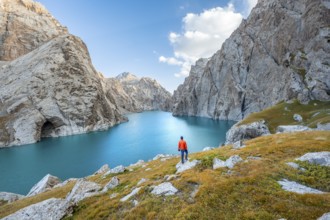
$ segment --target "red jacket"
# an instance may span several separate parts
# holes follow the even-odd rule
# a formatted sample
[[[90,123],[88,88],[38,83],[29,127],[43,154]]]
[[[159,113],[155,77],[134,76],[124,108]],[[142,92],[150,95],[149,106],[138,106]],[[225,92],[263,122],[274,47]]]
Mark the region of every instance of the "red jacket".
[[[182,140],[180,140],[178,144],[178,149],[181,150],[187,150],[187,145],[186,141]]]

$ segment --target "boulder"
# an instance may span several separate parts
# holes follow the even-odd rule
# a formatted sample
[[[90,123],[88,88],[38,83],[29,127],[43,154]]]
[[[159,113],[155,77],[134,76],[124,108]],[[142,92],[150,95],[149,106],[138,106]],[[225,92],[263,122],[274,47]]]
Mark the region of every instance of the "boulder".
[[[302,161],[306,161],[310,163],[319,165],[324,166],[330,167],[330,152],[326,151],[322,152],[318,152],[308,153],[296,159],[297,160]]]
[[[167,196],[174,195],[179,191],[171,184],[173,183],[168,182],[164,182],[157,186],[155,186],[151,192],[152,194],[157,195],[163,195]]]
[[[107,175],[114,174],[122,173],[126,170],[124,166],[122,165],[120,165],[116,167],[112,169],[111,169],[107,172],[103,174],[103,177],[106,177]]]
[[[65,181],[58,184],[53,187],[54,188],[62,187],[73,181],[77,181],[79,179],[75,178],[70,178],[66,180]]]
[[[140,180],[137,184],[138,186],[146,182],[147,181],[149,180],[147,179],[144,178],[140,179]]]
[[[8,216],[3,218],[2,220],[19,220],[46,219],[59,220],[63,218],[65,216],[71,213],[70,204],[69,202],[64,199],[52,198],[49,199],[32,205],[31,205],[20,210]]]
[[[100,191],[101,187],[100,185],[93,182],[87,181],[83,179],[79,179],[69,194],[67,195],[66,200],[69,201],[70,201],[76,204],[80,201],[88,197],[90,197],[99,194],[99,189]]]
[[[104,187],[102,191],[109,191],[107,190],[112,189],[119,185],[120,181],[118,177],[116,177],[116,176],[112,178]]]
[[[290,162],[286,163],[287,165],[295,169],[299,169],[301,167],[299,165],[293,162]]]
[[[302,116],[298,114],[294,114],[293,117],[294,120],[298,122],[302,122],[303,120]]]
[[[108,172],[110,169],[108,164],[103,165],[99,170],[97,170],[94,174],[94,175],[101,174]]]
[[[255,138],[261,136],[268,135],[271,133],[263,120],[262,121],[254,122],[250,124],[241,125],[235,124],[232,128],[227,131],[226,136],[226,140],[225,145],[232,144],[233,144],[239,141],[247,140]]]
[[[206,147],[201,151],[206,152],[204,151],[209,151],[215,149],[214,147]]]
[[[214,158],[213,161],[213,169],[222,168],[222,167],[226,167],[226,162],[217,158]]]
[[[292,192],[300,194],[323,194],[324,192],[305,186],[293,181],[290,181],[286,179],[283,179],[280,181],[277,182],[282,186],[282,190],[283,189],[286,191]]]
[[[330,129],[330,123],[326,123],[324,124],[318,123],[317,126],[317,128],[315,129],[320,130],[325,130],[329,131]]]
[[[33,196],[39,194],[48,190],[52,188],[56,185],[62,182],[58,177],[53,176],[49,174],[46,175],[46,176],[41,179],[38,183],[34,185],[27,195],[29,198],[29,196]]]
[[[189,162],[191,161],[186,161],[183,165],[180,161],[176,166],[177,172],[176,172],[177,174],[193,168],[198,164],[201,162],[198,160],[192,160],[194,161]]]
[[[328,213],[326,213],[316,220],[330,220],[330,212]]]
[[[130,193],[124,197],[119,200],[122,202],[124,202],[128,200],[132,197],[138,193],[141,188],[141,187],[137,188],[136,188]]]
[[[175,157],[174,155],[166,154],[159,154],[155,156],[152,160],[165,159],[169,159]]]
[[[236,164],[242,161],[242,158],[237,155],[233,155],[235,156],[232,156],[225,161],[223,161],[217,158],[214,158],[213,163],[213,169],[215,169],[223,167],[229,167],[227,168],[232,169],[235,165]]]
[[[145,162],[144,160],[138,160],[136,163],[128,165],[130,166],[128,167],[134,167],[143,165]]]
[[[16,193],[4,192],[0,192],[0,201],[2,200],[8,202],[8,203],[12,203],[13,202],[21,199],[25,197],[24,195],[14,194]]]
[[[294,132],[307,131],[312,130],[312,129],[306,126],[298,125],[281,125],[277,127],[276,132],[277,133],[287,133]]]

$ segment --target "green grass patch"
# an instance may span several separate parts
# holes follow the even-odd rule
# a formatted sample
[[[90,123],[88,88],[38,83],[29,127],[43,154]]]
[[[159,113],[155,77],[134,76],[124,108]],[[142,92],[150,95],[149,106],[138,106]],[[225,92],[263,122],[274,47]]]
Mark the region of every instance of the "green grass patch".
[[[264,119],[271,133],[275,133],[276,129],[279,125],[303,125],[308,126],[312,128],[316,127],[318,123],[324,124],[326,123],[330,123],[330,102],[312,101],[305,105],[298,102],[297,100],[291,103],[282,102],[272,107],[266,109],[260,112],[250,114],[250,115],[239,123],[239,125],[247,124]],[[303,122],[299,123],[293,119],[293,114],[300,114],[303,118]]]

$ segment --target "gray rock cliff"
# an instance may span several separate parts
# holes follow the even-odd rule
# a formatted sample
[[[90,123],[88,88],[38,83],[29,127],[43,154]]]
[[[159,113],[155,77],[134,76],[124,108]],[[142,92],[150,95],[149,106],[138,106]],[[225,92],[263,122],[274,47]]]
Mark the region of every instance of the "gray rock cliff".
[[[106,81],[93,67],[86,45],[78,38],[68,33],[44,8],[40,9],[38,4],[28,0],[20,1],[16,0],[10,1],[1,1],[0,8],[0,23],[8,22],[8,28],[0,28],[0,110],[0,147],[33,143],[44,137],[53,137],[83,133],[96,130],[106,129],[124,120],[115,104],[106,97]],[[7,37],[12,35],[16,37],[19,42],[13,41],[6,41]]]
[[[122,112],[138,112],[145,111],[156,110],[171,111],[171,94],[159,84],[156,80],[146,77],[140,78],[130,73],[126,72],[121,74],[114,78],[107,79],[107,83],[108,87],[107,94],[113,97],[113,102],[120,108]]]
[[[221,119],[239,120],[254,112],[260,111],[281,101],[285,100],[298,99],[302,104],[314,99],[330,102],[330,13],[328,1],[318,0],[300,0],[296,1],[282,0],[260,0],[247,19],[243,20],[239,27],[223,44],[221,49],[212,56],[205,66],[195,73],[196,67],[192,67],[190,75],[175,92],[173,115],[191,115]],[[197,61],[197,67],[201,61]]]

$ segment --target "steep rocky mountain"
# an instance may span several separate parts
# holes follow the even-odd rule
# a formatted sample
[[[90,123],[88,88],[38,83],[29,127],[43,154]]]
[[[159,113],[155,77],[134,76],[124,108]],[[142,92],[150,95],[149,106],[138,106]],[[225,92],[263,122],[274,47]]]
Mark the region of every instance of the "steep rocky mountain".
[[[174,102],[173,115],[190,115],[208,117],[216,119],[226,119],[239,120],[254,112],[260,111],[281,101],[285,100],[298,99],[301,103],[306,103],[311,100],[330,101],[330,2],[323,0],[300,0],[296,1],[282,0],[260,0],[247,19],[243,20],[238,29],[224,43],[219,51],[211,57],[205,66],[199,60],[192,69],[190,75],[174,94]],[[200,69],[196,74],[196,68]]]
[[[121,74],[114,78],[107,79],[107,93],[109,97],[112,96],[113,98],[113,102],[119,107],[122,112],[138,112],[152,110],[156,110],[171,111],[171,94],[162,87],[157,81],[150,78],[146,77],[139,78],[131,73],[126,72]]]
[[[18,145],[36,142],[43,137],[69,135],[102,129],[106,129],[124,120],[115,104],[106,97],[106,82],[93,67],[86,45],[78,38],[70,34],[39,4],[29,0],[1,0],[0,5],[0,57],[0,147],[5,146]]]

